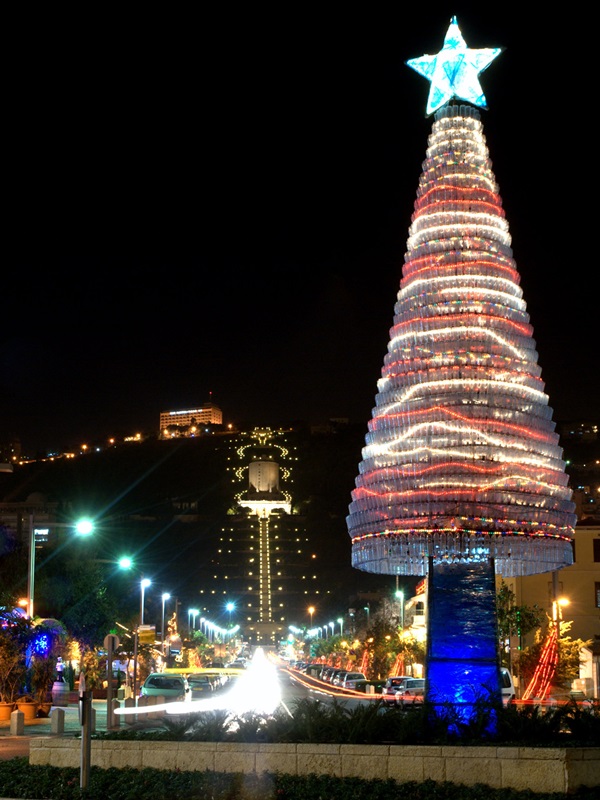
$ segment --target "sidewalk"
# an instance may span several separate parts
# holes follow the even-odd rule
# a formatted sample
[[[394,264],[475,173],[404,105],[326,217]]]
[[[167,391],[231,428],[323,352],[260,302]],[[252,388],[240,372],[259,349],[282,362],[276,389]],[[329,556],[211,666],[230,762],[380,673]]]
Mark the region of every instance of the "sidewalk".
[[[79,705],[71,704],[67,706],[53,706],[48,717],[40,718],[25,722],[23,735],[17,738],[28,738],[42,736],[58,736],[73,737],[81,735],[81,724],[79,718]],[[92,706],[95,713],[95,729],[91,732],[106,732],[107,700],[92,700]],[[64,728],[62,734],[53,734],[51,730],[52,715],[58,708],[64,712]],[[11,730],[11,721],[0,721],[0,737],[15,737]]]

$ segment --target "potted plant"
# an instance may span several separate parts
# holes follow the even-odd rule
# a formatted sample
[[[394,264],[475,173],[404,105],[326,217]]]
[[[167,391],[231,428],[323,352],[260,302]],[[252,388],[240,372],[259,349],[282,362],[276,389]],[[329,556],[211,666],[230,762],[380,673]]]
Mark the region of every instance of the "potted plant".
[[[36,718],[38,710],[38,705],[33,696],[29,694],[21,694],[16,701],[16,709],[24,714],[24,722],[30,721]]]
[[[25,680],[26,670],[23,648],[18,640],[12,636],[10,627],[0,627],[0,719],[10,719],[10,715],[14,708]]]
[[[106,694],[102,682],[99,657],[97,652],[92,649],[86,649],[82,655],[82,671],[85,676],[86,691],[92,691],[92,696],[96,699],[106,699]]]
[[[63,672],[63,679],[68,688],[68,702],[77,704],[79,701],[79,695],[75,686],[76,678],[75,670],[70,660],[64,667]]]
[[[52,699],[51,690],[55,673],[53,659],[49,657],[35,657],[32,660],[29,672],[29,684],[31,694],[38,707],[37,712],[37,716],[48,716],[52,705]]]

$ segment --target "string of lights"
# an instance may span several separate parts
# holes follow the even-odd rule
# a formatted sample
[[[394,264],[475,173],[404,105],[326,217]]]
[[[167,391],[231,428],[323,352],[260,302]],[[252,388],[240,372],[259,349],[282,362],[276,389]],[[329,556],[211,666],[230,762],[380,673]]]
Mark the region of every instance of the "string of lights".
[[[475,563],[494,558],[497,571],[506,576],[525,575],[559,568],[572,562],[571,541],[576,517],[555,426],[544,388],[533,333],[511,247],[511,237],[494,176],[478,109],[463,105],[447,105],[436,112],[417,193],[390,337],[347,519],[354,567],[376,573],[426,575],[430,556],[437,563]]]

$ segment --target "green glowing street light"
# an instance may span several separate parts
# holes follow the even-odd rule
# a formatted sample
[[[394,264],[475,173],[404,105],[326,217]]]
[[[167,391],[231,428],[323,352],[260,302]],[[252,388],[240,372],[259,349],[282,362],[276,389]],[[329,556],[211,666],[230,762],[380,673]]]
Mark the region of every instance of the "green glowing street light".
[[[78,535],[85,536],[91,535],[94,531],[94,524],[91,520],[87,519],[82,519],[77,522],[75,526],[75,530]]]
[[[140,575],[140,601],[139,622],[136,628],[134,638],[133,669],[133,694],[137,704],[137,674],[138,660],[139,638],[139,629],[144,623],[144,608],[145,590],[153,583],[150,579]],[[119,568],[129,570],[134,568],[134,563],[131,557],[127,556],[121,556],[118,561]]]
[[[164,632],[165,624],[165,609],[166,601],[170,599],[171,597],[170,593],[166,592],[163,592],[162,597],[162,608],[161,631],[161,647],[163,658],[165,655],[165,630]]]

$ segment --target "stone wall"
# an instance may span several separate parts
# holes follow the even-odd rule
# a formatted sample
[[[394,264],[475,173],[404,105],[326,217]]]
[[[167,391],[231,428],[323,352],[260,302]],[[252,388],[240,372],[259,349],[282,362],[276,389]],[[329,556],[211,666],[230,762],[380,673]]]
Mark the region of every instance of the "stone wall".
[[[494,788],[508,788],[541,792],[571,793],[581,786],[600,787],[600,748],[535,748],[491,746],[487,747],[365,745],[331,744],[252,744],[213,742],[159,742],[91,739],[91,766],[124,768],[128,767],[250,773],[275,772],[297,775],[314,773],[368,779],[393,779],[399,782],[434,780],[466,785],[484,784]],[[50,765],[62,767],[81,767],[81,739],[41,737],[31,739],[29,763],[33,765]]]

